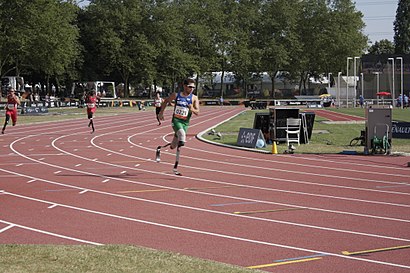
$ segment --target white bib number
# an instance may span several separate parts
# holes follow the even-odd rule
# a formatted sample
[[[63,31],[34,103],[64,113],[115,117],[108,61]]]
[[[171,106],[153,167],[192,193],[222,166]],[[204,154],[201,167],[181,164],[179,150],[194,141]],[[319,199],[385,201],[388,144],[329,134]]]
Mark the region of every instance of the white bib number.
[[[15,108],[15,104],[7,104],[7,108],[10,109],[14,109]]]
[[[187,119],[189,111],[189,109],[185,107],[182,107],[177,105],[175,108],[175,109],[174,113],[175,117],[182,119]]]
[[[90,108],[94,108],[95,107],[95,103],[87,103],[87,107]]]

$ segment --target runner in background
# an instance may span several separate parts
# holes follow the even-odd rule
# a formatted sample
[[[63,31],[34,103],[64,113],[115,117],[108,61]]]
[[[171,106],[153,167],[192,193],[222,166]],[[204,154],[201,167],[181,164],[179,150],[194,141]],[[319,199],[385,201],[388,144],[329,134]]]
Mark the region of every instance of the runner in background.
[[[158,123],[158,125],[161,125],[161,121],[159,117],[159,112],[160,114],[162,104],[164,100],[164,99],[161,98],[160,93],[161,92],[157,92],[156,95],[156,97],[154,101],[154,105],[156,108],[156,116]]]
[[[6,133],[5,132],[6,127],[8,124],[11,117],[12,120],[12,125],[15,126],[17,121],[17,106],[21,104],[19,99],[15,94],[15,90],[11,87],[9,87],[7,97],[7,103],[5,107],[6,113],[6,115],[4,125],[2,129],[2,134]]]
[[[87,108],[87,114],[89,121],[88,127],[92,126],[92,134],[95,130],[95,129],[93,121],[93,116],[96,111],[97,105],[99,101],[99,97],[96,96],[96,94],[95,90],[91,90],[88,94],[85,99],[85,103]]]

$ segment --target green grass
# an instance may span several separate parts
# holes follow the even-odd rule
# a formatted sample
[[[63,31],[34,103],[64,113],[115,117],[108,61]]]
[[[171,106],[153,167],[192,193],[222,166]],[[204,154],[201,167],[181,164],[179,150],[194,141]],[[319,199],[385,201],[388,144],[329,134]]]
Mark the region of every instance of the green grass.
[[[106,273],[121,272],[144,273],[196,273],[200,272],[225,273],[240,273],[261,272],[258,271],[191,257],[175,253],[125,245],[89,246],[80,245],[76,246],[46,245],[0,245],[0,272],[14,273],[53,272],[63,273],[68,272],[90,272]]]
[[[350,141],[354,138],[360,136],[360,132],[365,129],[365,124],[332,124],[326,123],[326,120],[316,115],[311,139],[309,144],[303,144],[297,147],[295,153],[340,153],[344,151],[355,151],[363,154],[364,146],[349,146]],[[242,113],[228,122],[222,124],[215,128],[216,131],[222,133],[223,137],[219,139],[214,136],[204,135],[203,137],[209,140],[230,145],[236,145],[238,132],[240,127],[249,128],[253,128],[255,113],[268,112],[268,110],[249,110]],[[392,152],[405,153],[410,153],[410,140],[406,139],[392,139]],[[399,121],[410,122],[410,109],[393,109],[393,121]],[[348,114],[365,117],[365,110],[360,108],[336,109],[328,109],[328,110]],[[286,144],[282,143],[277,145],[278,153],[282,153],[287,149]],[[273,146],[268,145],[264,150],[271,151]]]

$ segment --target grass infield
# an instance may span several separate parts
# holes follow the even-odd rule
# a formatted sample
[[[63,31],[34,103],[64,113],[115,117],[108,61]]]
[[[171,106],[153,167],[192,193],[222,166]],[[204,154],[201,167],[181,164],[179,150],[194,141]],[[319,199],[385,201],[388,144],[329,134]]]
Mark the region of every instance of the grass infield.
[[[360,137],[360,132],[365,129],[365,123],[328,123],[327,120],[316,115],[315,118],[311,139],[309,144],[302,144],[296,147],[295,153],[302,153],[306,154],[311,153],[329,153],[334,154],[348,151],[360,154],[364,152],[364,146],[349,146],[351,140],[356,137]],[[204,134],[203,138],[216,142],[236,146],[237,138],[240,127],[253,128],[255,113],[268,112],[268,110],[249,110],[244,112],[232,119],[214,128],[216,132],[222,133],[222,139],[213,135]],[[410,139],[392,139],[392,153],[397,154],[406,154],[410,153]],[[393,109],[393,120],[396,121],[410,122],[410,109]],[[342,109],[327,108],[326,110],[363,117],[365,116],[365,110],[360,108]],[[285,143],[280,143],[277,147],[278,153],[283,153],[287,148]],[[272,151],[272,145],[267,145],[263,150]]]

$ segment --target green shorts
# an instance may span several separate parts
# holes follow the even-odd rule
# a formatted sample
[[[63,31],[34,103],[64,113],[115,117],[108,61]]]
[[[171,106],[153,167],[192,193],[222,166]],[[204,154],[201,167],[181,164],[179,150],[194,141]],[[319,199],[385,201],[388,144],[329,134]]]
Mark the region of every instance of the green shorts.
[[[178,120],[179,119],[174,119],[172,122],[172,127],[175,133],[175,135],[177,131],[181,129],[183,129],[186,134],[188,129],[189,124],[186,123],[186,122]]]

